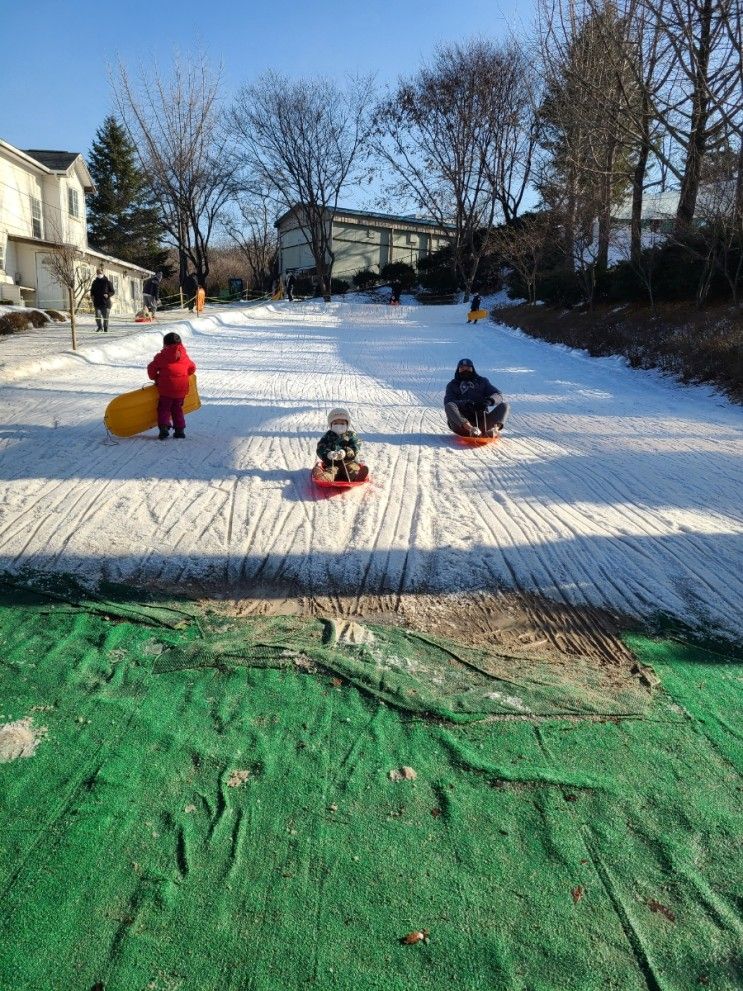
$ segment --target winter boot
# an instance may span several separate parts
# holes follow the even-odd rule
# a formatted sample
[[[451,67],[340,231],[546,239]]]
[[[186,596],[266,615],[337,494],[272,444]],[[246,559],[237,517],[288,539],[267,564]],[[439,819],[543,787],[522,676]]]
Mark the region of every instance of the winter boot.
[[[169,428],[162,428],[162,426],[159,430],[159,439],[162,440],[168,439],[169,435]]]
[[[185,439],[186,435],[184,430],[175,430],[174,434],[174,438],[179,439]]]
[[[352,480],[356,482],[364,481],[368,477],[369,471],[368,467],[366,465],[362,465],[355,474]]]

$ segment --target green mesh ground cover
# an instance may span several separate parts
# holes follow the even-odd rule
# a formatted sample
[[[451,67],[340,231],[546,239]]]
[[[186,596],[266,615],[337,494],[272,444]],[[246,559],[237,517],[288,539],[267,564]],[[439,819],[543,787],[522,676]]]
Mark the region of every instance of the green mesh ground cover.
[[[0,724],[28,718],[47,731],[32,756],[0,764],[0,988],[18,991],[200,991],[322,989],[524,989],[739,989],[743,984],[740,913],[741,760],[739,656],[634,636],[630,646],[658,672],[666,690],[630,718],[596,718],[596,697],[582,717],[551,716],[544,669],[530,685],[522,663],[507,694],[542,717],[458,722],[420,715],[421,698],[471,720],[493,677],[461,674],[469,661],[493,669],[494,659],[437,641],[431,654],[398,631],[373,630],[381,670],[372,676],[366,651],[339,644],[326,624],[238,622],[161,605],[56,590],[66,601],[0,586]],[[448,655],[454,676],[434,693],[424,682],[431,669],[437,678]],[[572,689],[553,685],[557,706],[579,705]],[[430,942],[401,946],[402,935],[425,926]],[[406,765],[416,770],[416,781],[390,781],[388,771]]]

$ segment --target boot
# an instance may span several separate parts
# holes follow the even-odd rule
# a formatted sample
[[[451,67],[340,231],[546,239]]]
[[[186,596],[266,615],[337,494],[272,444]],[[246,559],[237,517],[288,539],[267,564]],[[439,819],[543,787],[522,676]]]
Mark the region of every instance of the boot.
[[[169,435],[169,428],[159,427],[159,439],[162,440],[168,439]]]
[[[186,435],[184,430],[178,430],[176,429],[174,433],[174,438],[177,439],[185,439]]]
[[[351,480],[354,481],[364,481],[368,477],[369,471],[368,467],[363,464],[355,474]]]

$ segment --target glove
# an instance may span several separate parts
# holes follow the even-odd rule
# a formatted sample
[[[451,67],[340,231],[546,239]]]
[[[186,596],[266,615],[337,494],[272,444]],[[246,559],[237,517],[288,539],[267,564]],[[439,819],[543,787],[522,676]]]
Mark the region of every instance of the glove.
[[[345,452],[342,450],[330,451],[327,458],[331,461],[338,461],[343,460],[345,456]]]
[[[355,455],[353,449],[349,448],[345,448],[345,457],[347,457],[353,459]]]

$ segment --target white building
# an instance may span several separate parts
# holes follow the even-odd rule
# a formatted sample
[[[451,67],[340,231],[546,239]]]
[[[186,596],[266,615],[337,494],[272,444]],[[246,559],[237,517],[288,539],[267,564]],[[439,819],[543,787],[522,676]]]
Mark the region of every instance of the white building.
[[[446,245],[451,239],[451,229],[429,220],[424,220],[411,216],[399,216],[337,208],[331,221],[331,249],[335,256],[333,277],[349,281],[361,268],[379,272],[387,263],[404,262],[415,268],[418,260]],[[315,263],[301,225],[301,211],[295,207],[282,215],[276,222],[279,238],[280,275],[284,277],[290,273],[314,272]]]
[[[95,189],[83,157],[75,152],[35,150],[21,151],[0,139],[0,301],[43,308],[68,309],[67,292],[52,277],[46,262],[52,245],[62,243],[73,244],[81,250],[81,275],[92,280],[100,264],[115,287],[111,312],[129,316],[141,307],[143,281],[149,273],[144,269],[88,248],[85,195]],[[88,297],[83,308],[91,302]]]

